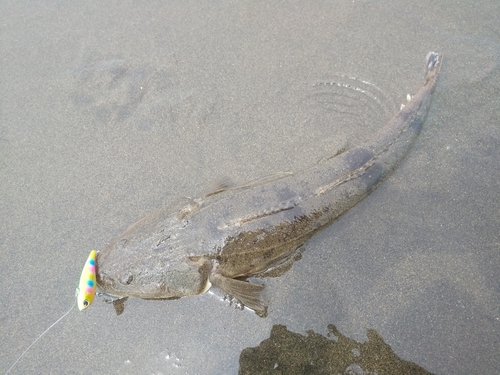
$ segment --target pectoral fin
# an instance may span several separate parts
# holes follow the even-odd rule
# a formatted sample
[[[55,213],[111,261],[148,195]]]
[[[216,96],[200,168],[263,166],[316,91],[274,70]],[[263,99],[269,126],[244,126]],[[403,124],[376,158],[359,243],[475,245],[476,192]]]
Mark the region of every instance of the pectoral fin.
[[[121,315],[124,311],[125,307],[125,302],[127,301],[128,297],[124,297],[124,298],[117,299],[112,301],[113,306],[115,310],[117,316]]]
[[[255,313],[261,317],[267,317],[267,307],[260,297],[260,293],[264,287],[264,285],[257,284],[253,284],[249,282],[225,277],[219,272],[215,271],[210,277],[210,282],[225,292],[241,301],[247,307],[255,311]]]

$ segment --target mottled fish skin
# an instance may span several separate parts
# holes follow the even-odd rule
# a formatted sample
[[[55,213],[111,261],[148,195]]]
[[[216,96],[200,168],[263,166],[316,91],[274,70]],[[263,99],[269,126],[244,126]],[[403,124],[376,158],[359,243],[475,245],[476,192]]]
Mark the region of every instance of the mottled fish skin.
[[[152,299],[168,299],[202,294],[214,284],[239,300],[262,316],[266,315],[266,304],[258,297],[263,285],[248,283],[240,278],[270,274],[275,270],[284,270],[290,266],[296,254],[295,250],[317,232],[334,222],[371,192],[391,173],[407,152],[419,134],[428,112],[441,65],[442,55],[431,52],[427,55],[425,84],[405,107],[373,136],[362,144],[301,172],[284,174],[236,187],[220,184],[210,192],[194,199],[184,198],[138,221],[97,254],[97,281],[101,291],[113,296]]]

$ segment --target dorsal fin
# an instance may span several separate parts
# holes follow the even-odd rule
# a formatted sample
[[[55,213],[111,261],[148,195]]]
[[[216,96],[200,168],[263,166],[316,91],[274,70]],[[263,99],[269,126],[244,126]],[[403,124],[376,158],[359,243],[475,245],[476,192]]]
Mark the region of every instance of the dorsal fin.
[[[177,219],[181,220],[183,219],[188,215],[196,211],[200,208],[201,204],[201,200],[197,200],[187,197],[183,197],[179,201],[182,199],[182,204],[177,212]]]
[[[241,185],[236,185],[227,177],[222,177],[216,180],[206,188],[200,192],[196,198],[182,197],[182,204],[178,211],[177,218],[180,220],[200,209],[203,204],[205,198],[218,194],[231,189],[246,189],[263,184],[278,180],[293,175],[293,172],[279,172],[257,179],[256,179]]]
[[[245,189],[252,188],[252,187],[279,180],[293,175],[294,173],[295,172],[291,172],[279,171],[281,172],[276,172],[250,181],[243,184],[232,187],[232,189]]]
[[[217,194],[218,194],[231,188],[235,185],[234,184],[228,176],[219,178],[198,194],[198,197],[202,198],[211,196]]]

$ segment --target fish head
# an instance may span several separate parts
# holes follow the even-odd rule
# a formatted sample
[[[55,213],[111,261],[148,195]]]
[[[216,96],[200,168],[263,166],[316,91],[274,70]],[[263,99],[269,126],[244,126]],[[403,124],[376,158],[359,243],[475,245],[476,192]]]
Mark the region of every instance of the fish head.
[[[209,276],[212,268],[212,261],[202,256],[194,256],[191,248],[195,246],[187,240],[190,236],[184,232],[187,226],[186,221],[179,214],[179,207],[186,207],[178,204],[172,207],[160,210],[144,218],[130,227],[123,233],[97,254],[96,265],[96,271],[97,283],[101,291],[114,297],[134,297],[148,299],[171,299],[201,294],[210,288]]]
[[[207,291],[211,286],[209,278],[212,267],[211,260],[200,257],[196,259],[188,257],[178,261],[150,262],[146,259],[142,260],[125,258],[111,267],[111,263],[105,263],[105,267],[98,267],[97,276],[97,283],[100,290],[111,296],[118,297],[133,297],[147,299],[172,299],[201,294]]]

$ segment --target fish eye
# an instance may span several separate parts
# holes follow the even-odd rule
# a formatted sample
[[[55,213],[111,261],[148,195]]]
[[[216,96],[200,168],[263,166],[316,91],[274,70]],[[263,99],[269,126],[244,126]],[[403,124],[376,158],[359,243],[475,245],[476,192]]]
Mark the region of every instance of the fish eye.
[[[125,277],[120,280],[120,283],[124,285],[130,285],[134,280],[134,276],[132,274],[128,274],[128,277]]]
[[[89,302],[86,300],[83,301],[83,306],[86,307],[89,305]]]

